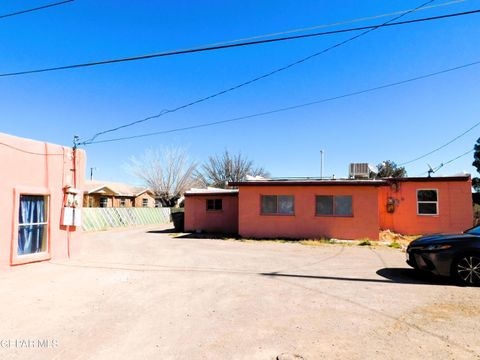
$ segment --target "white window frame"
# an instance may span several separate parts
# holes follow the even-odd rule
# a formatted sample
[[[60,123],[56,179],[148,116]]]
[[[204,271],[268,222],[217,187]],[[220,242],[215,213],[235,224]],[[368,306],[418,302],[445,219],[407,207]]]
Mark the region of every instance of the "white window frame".
[[[420,189],[416,189],[416,198],[417,216],[438,216],[440,212],[439,203],[439,192],[438,188],[424,188]],[[435,191],[437,195],[437,200],[435,201],[419,201],[418,199],[418,195],[420,191]],[[419,204],[422,203],[426,203],[424,204],[431,203],[435,203],[436,205],[436,213],[434,214],[421,214],[419,211]]]
[[[149,199],[147,198],[142,198],[142,207],[145,208],[145,207],[149,207]]]

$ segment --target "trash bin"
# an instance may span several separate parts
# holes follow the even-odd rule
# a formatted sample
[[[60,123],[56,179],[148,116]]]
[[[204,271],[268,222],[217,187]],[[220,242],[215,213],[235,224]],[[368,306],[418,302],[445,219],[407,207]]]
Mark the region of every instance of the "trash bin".
[[[171,213],[172,220],[174,225],[175,231],[179,232],[183,232],[184,230],[184,212],[173,212],[175,213]]]

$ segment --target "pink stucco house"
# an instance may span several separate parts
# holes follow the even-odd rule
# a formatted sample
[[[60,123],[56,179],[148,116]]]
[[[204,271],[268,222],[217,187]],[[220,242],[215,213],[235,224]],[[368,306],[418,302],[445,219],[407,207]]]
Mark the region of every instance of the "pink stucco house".
[[[16,137],[0,133],[0,163],[3,169],[0,179],[0,245],[0,267],[52,259],[65,258],[78,249],[79,244],[78,237],[79,233],[80,211],[82,199],[82,191],[85,174],[86,156],[84,151],[38,141]]]
[[[387,229],[404,234],[420,234],[444,232],[449,233],[462,231],[472,226],[473,216],[471,193],[471,179],[469,175],[448,177],[422,177],[397,179],[357,180],[344,179],[336,180],[261,180],[230,183],[229,185],[239,188],[226,194],[216,191],[190,192],[185,200],[185,227],[187,231],[209,231],[230,232],[238,227],[239,236],[255,238],[305,238],[378,239],[380,230]],[[213,210],[208,205],[216,202],[220,204]]]
[[[184,194],[185,198],[185,230],[194,232],[198,230],[209,232],[234,233],[238,233],[238,190],[234,189],[225,189],[210,188],[206,189],[193,189],[188,191]]]

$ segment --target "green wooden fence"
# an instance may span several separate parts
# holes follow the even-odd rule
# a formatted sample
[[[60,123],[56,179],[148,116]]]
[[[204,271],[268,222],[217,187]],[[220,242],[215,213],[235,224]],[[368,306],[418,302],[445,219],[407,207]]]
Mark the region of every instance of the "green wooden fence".
[[[98,231],[112,228],[159,224],[165,224],[170,222],[170,208],[82,208],[82,227],[84,231]]]

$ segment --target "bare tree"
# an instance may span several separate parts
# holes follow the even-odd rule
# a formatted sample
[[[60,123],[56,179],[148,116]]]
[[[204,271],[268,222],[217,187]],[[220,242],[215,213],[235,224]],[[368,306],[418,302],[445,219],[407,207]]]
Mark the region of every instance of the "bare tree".
[[[194,175],[197,164],[189,160],[187,153],[184,149],[171,147],[158,150],[147,150],[140,158],[131,157],[129,161],[128,167],[131,172],[145,183],[156,195],[162,206],[168,207],[172,207],[176,205],[178,199],[182,197],[185,191],[199,183]]]
[[[253,161],[245,157],[240,153],[231,155],[226,149],[221,155],[210,156],[206,162],[202,166],[201,172],[197,172],[197,177],[206,185],[221,188],[225,188],[227,182],[245,181],[247,175],[256,176],[268,177],[269,173],[262,167],[255,167]]]

